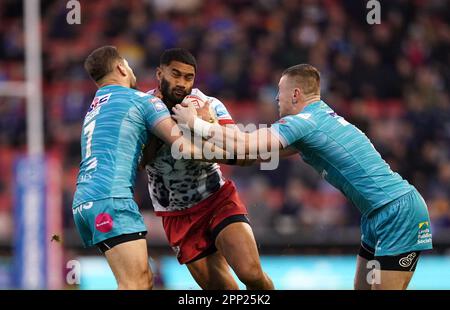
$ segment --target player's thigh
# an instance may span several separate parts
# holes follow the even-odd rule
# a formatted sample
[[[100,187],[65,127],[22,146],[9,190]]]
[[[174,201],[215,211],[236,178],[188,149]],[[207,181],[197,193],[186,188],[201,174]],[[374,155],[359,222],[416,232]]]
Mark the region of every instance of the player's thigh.
[[[357,255],[356,270],[354,280],[354,289],[357,290],[371,290],[371,282],[367,281],[370,280],[369,275],[369,270],[367,269],[367,265],[369,261],[365,258],[360,256],[361,255]]]
[[[186,264],[187,267],[193,277],[202,289],[228,289],[226,290],[238,289],[238,286],[232,275],[228,264],[224,257],[219,252],[215,252],[207,256]]]
[[[262,270],[257,247],[253,232],[250,226],[247,222],[234,222],[223,228],[218,234],[215,240],[215,244],[220,253],[224,256],[229,264],[240,278],[243,275],[251,275],[258,276],[262,274]]]
[[[373,283],[372,289],[384,290],[382,289],[391,290],[403,290],[407,288],[416,268],[421,251],[412,251],[410,252],[388,256],[375,256],[375,260],[379,263],[381,270],[379,280]]]
[[[380,281],[375,281],[372,285],[372,290],[405,290],[410,282],[414,273],[413,271],[400,271],[384,270],[380,270]]]
[[[152,274],[148,262],[147,244],[145,239],[139,239],[118,244],[105,252],[105,256],[115,276],[120,288],[122,285],[126,288],[151,288]]]
[[[378,267],[373,265],[374,255],[374,249],[365,243],[361,241],[361,245],[357,256],[355,277],[354,280],[354,290],[370,290],[372,281],[380,274],[376,274],[377,270],[374,269],[374,267]]]

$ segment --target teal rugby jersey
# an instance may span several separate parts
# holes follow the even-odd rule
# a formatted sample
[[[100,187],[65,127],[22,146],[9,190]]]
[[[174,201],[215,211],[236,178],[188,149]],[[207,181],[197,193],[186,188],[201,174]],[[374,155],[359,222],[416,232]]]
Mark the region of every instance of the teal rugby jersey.
[[[109,85],[99,88],[85,117],[82,129],[81,138],[82,159],[77,180],[77,187],[73,203],[73,207],[86,202],[113,197],[118,198],[132,198],[137,167],[143,148],[147,142],[148,134],[162,120],[171,116],[164,103],[157,97],[126,87],[115,85]]]
[[[354,205],[358,207],[362,214],[366,215],[412,190],[412,186],[398,174],[393,172],[388,165],[381,157],[365,134],[357,128],[338,115],[324,101],[318,101],[306,106],[298,115],[290,115],[282,118],[276,123],[272,125],[272,132],[278,136],[284,147],[290,146],[298,150],[304,161],[310,165],[330,183],[342,192]]]

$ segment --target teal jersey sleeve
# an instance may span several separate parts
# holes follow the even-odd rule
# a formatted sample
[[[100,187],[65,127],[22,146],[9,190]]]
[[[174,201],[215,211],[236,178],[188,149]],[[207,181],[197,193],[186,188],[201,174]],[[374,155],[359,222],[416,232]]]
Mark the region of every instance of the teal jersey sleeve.
[[[161,121],[165,119],[170,117],[170,113],[167,107],[162,100],[157,97],[147,94],[147,96],[142,98],[143,111],[143,115],[146,125],[147,130],[152,131],[157,124]]]
[[[398,174],[393,172],[374,147],[366,135],[353,125],[337,114],[323,101],[319,101],[306,106],[301,113],[285,117],[272,126],[272,132],[278,135],[284,147],[290,146],[298,151],[304,161],[310,165],[327,181],[342,192],[353,204],[359,208],[362,214],[366,215],[405,194],[412,190],[412,186]]]
[[[271,126],[272,133],[278,137],[280,141],[284,148],[285,148],[295,143],[300,140],[305,136],[313,131],[315,127],[315,122],[311,118],[311,113],[298,113],[300,114],[287,116],[282,118]]]
[[[119,198],[132,198],[137,167],[142,154],[143,149],[148,142],[149,134],[160,121],[171,116],[168,110],[161,100],[151,95],[128,88],[116,85],[110,85],[100,88],[97,92],[85,117],[81,137],[81,145],[82,155],[76,190],[73,203],[74,207],[85,202],[114,197]]]

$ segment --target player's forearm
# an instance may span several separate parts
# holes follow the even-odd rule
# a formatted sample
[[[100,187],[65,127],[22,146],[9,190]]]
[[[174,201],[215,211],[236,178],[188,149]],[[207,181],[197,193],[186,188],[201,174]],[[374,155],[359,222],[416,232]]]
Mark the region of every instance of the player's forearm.
[[[229,160],[235,157],[234,154],[228,153],[222,148],[218,146],[218,145],[197,137],[193,142],[191,155],[192,153],[194,159],[205,162],[212,162],[224,164],[228,164]]]
[[[231,127],[226,126],[222,126],[218,124],[212,124],[204,121],[198,118],[196,118],[192,124],[190,124],[194,131],[194,133],[206,139],[211,143],[222,148],[235,156],[244,156],[249,155],[249,151],[251,150],[252,146],[249,138],[249,134],[241,131],[235,126]]]
[[[260,157],[262,161],[266,160],[272,156],[277,156],[281,150],[282,146],[279,140],[276,136],[272,135],[270,129],[266,127],[256,130],[250,133],[243,132],[236,126],[224,127],[217,124],[211,124],[200,119],[196,118],[189,126],[194,129],[194,132],[198,135],[219,146],[228,152],[237,156],[237,158],[245,158],[256,159]]]
[[[219,145],[206,140],[202,139],[202,158],[197,160],[205,162],[213,162],[221,164],[240,166],[249,166],[262,160],[259,158],[257,159],[251,158],[247,155],[238,155],[233,152],[229,152],[225,151],[225,148],[222,144],[219,148]],[[197,147],[195,152],[201,152]],[[235,130],[239,130],[237,126]]]

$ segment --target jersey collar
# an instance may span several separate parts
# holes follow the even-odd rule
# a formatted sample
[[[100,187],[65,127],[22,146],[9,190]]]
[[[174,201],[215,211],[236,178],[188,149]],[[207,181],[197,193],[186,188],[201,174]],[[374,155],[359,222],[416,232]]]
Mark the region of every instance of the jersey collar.
[[[314,102],[313,102],[307,105],[302,111],[303,112],[307,112],[313,110],[317,108],[321,105],[325,103],[321,100],[319,100]]]

